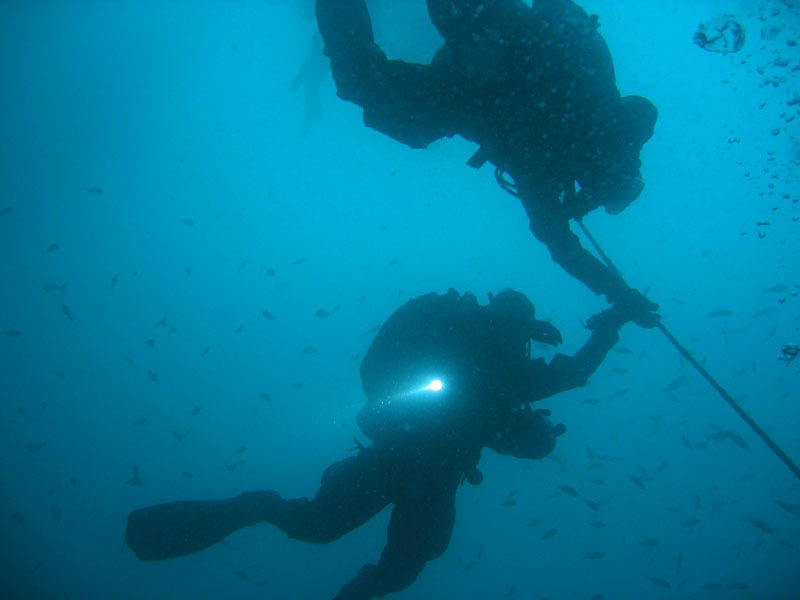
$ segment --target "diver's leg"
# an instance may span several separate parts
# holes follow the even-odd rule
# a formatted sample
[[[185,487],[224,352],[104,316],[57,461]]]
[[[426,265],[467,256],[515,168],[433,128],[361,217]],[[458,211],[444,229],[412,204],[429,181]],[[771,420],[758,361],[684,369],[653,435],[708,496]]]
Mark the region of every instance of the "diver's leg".
[[[362,567],[357,576],[342,588],[334,600],[365,600],[405,589],[415,581],[427,561],[432,560],[443,554],[449,543],[455,519],[455,491],[461,474],[456,477],[443,476],[441,488],[432,490],[427,494],[404,498],[395,505],[388,529],[388,540],[377,565],[368,564]]]
[[[271,519],[275,514],[282,501],[277,493],[271,491],[245,492],[233,498],[210,501],[185,501],[165,503],[135,510],[129,514],[125,535],[126,542],[140,560],[145,561],[164,560],[201,551],[220,541],[237,530]]]
[[[281,508],[269,521],[286,533],[289,537],[315,543],[329,543],[358,527],[380,512],[390,501],[387,491],[388,473],[373,448],[366,448],[357,455],[330,465],[323,474],[320,488],[312,501],[304,498],[283,501]]]

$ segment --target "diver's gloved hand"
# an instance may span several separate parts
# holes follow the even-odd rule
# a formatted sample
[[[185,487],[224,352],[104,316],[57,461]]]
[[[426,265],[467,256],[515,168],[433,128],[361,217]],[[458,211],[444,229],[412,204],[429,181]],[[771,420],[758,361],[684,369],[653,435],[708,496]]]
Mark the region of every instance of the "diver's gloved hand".
[[[629,287],[625,287],[622,292],[613,298],[614,304],[613,309],[617,310],[626,318],[625,322],[630,321],[634,321],[640,326],[646,328],[652,328],[658,325],[661,316],[657,314],[659,306],[645,297],[642,293],[635,289]]]
[[[590,317],[586,324],[587,329],[594,331],[606,328],[616,330],[629,321],[633,321],[643,327],[648,328],[657,327],[660,317],[655,311],[659,308],[656,304],[651,302],[637,291],[632,289],[628,288],[633,293],[626,296],[621,300],[617,300],[612,307]]]

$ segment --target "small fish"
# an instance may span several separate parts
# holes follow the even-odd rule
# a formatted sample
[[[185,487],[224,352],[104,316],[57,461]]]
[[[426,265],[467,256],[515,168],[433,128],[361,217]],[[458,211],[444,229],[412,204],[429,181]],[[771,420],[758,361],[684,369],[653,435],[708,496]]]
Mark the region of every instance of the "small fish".
[[[612,350],[617,353],[625,355],[631,355],[633,354],[632,350],[629,349],[624,347],[616,347],[612,349]]]
[[[308,355],[313,354],[317,352],[317,349],[312,345],[308,345],[301,350],[301,354]]]
[[[62,304],[61,309],[65,317],[74,322],[74,320],[72,312],[70,308],[66,305]]]
[[[752,517],[743,517],[742,520],[751,524],[755,527],[768,534],[774,534],[774,529],[764,522],[756,518]]]
[[[731,431],[721,429],[721,428],[712,425],[716,431],[706,439],[714,441],[729,440],[738,446],[743,449],[749,449],[749,446],[745,440],[739,435]]]
[[[265,273],[267,276],[271,277],[275,276],[276,272],[274,268],[271,267],[267,269]]]
[[[35,573],[39,570],[41,569],[44,564],[44,560],[40,559],[31,569],[31,573]]]
[[[685,527],[692,527],[700,523],[700,519],[693,517],[692,517],[684,521],[682,525]]]
[[[587,466],[587,470],[601,470],[605,468],[604,464],[600,462],[597,462],[590,464]]]
[[[239,460],[229,464],[225,464],[225,468],[230,472],[234,471],[239,465],[244,464],[244,460]]]
[[[625,374],[629,373],[629,369],[619,367],[617,368],[612,369],[612,373],[617,374]]]
[[[304,383],[302,382],[292,382],[290,385],[292,388],[298,390],[303,388],[304,387]]]
[[[660,544],[660,540],[656,538],[648,538],[646,539],[641,541],[639,545],[646,547],[651,548],[655,547]]]
[[[62,516],[62,514],[61,510],[57,507],[51,505],[50,510],[50,511],[53,517],[56,521],[60,521]]]
[[[777,307],[772,306],[766,307],[752,314],[749,318],[757,318],[769,315],[778,311]]]
[[[588,559],[589,560],[597,560],[602,559],[605,555],[605,553],[600,551],[592,551],[590,552],[584,552],[583,554],[584,558]]]
[[[175,430],[172,430],[171,432],[174,438],[180,443],[190,434],[192,430],[191,426],[185,433],[181,433]]]
[[[300,265],[304,263],[305,262],[305,258],[303,257],[296,259],[291,263],[294,265]]]
[[[612,400],[621,397],[627,394],[630,390],[630,388],[624,388],[620,390],[616,391],[607,399]]]
[[[508,499],[499,505],[502,507],[512,507],[516,505],[517,501],[512,498]]]
[[[605,528],[606,526],[605,522],[600,521],[592,520],[594,521],[589,521],[587,524],[592,527],[598,529]]]
[[[469,571],[473,569],[478,563],[478,560],[474,560],[470,562],[465,566],[464,571]]]
[[[194,220],[191,218],[187,217],[182,219],[182,222],[185,226],[190,227],[194,225]]]
[[[192,478],[194,477],[194,473],[192,471],[188,470],[184,470],[183,472],[182,470],[182,476],[186,478]]]
[[[534,517],[524,524],[524,527],[535,527],[542,524],[544,521],[544,519],[540,517]]]
[[[153,339],[147,339],[146,341],[145,339],[145,344],[152,349],[153,348],[154,348],[156,341]]]
[[[21,331],[17,329],[8,329],[4,332],[6,336],[11,337],[19,337],[22,335],[22,331]]]
[[[207,346],[203,349],[202,354],[203,356],[207,355],[210,351],[210,346]]]
[[[66,282],[59,284],[53,283],[47,283],[43,285],[42,290],[49,293],[56,292],[65,292],[65,288],[67,284]]]
[[[784,539],[778,539],[777,542],[778,543],[792,550],[797,550],[797,547],[792,543]]]
[[[166,328],[167,326],[167,316],[165,315],[153,324],[155,327]]]
[[[118,275],[115,274],[111,277],[110,281],[109,290],[111,290],[115,287],[118,282]]]
[[[54,370],[53,372],[58,378],[62,379],[62,380],[66,378],[66,372],[58,370]]]
[[[540,539],[545,540],[551,538],[557,534],[558,533],[558,529],[549,529],[543,533]]]
[[[684,561],[684,555],[680,552],[676,560],[676,570],[680,570],[681,567]]]
[[[268,310],[263,310],[262,313],[263,317],[268,320],[274,320],[275,317],[273,313],[272,313]]]
[[[775,503],[789,513],[794,515],[800,517],[800,504],[795,504],[787,502],[780,500],[774,500]]]
[[[680,375],[660,390],[662,393],[674,391],[683,387],[689,383],[689,379],[684,375]]]
[[[103,194],[104,192],[102,188],[98,187],[86,187],[85,190],[87,192],[98,196]]]
[[[238,447],[235,452],[240,454],[246,452],[248,448],[246,445],[242,445]]]
[[[326,318],[330,316],[330,312],[327,311],[323,309],[318,309],[315,314],[318,318],[322,318],[322,319]]]
[[[717,318],[730,316],[734,313],[730,310],[726,309],[717,309],[704,314],[705,317],[713,318]]]
[[[640,477],[632,475],[628,475],[627,478],[639,488],[642,490],[645,490],[645,486],[643,481]]]
[[[269,394],[265,392],[261,392],[260,394],[260,398],[266,402],[270,403],[272,402],[272,398]]]
[[[596,485],[605,485],[605,481],[604,480],[599,478],[591,477],[592,478],[587,478],[587,481]]]
[[[235,329],[234,332],[238,334],[243,332],[244,330],[244,325],[242,324]]]
[[[749,584],[742,582],[738,582],[736,583],[728,584],[726,589],[739,590],[745,590],[749,589]]]
[[[33,443],[29,443],[27,446],[27,450],[32,453],[35,453],[39,451],[47,445],[47,441],[41,441],[43,442]]]
[[[390,268],[398,264],[398,258],[395,257],[390,260],[387,265],[387,268]]]
[[[194,406],[191,412],[192,416],[196,416],[199,415],[203,407],[201,406],[203,405],[197,405],[195,406]]]
[[[244,571],[235,571],[234,574],[240,579],[244,581],[249,581],[249,577],[247,573]]]
[[[23,523],[25,519],[23,514],[15,511],[11,515],[11,519],[18,525]]]
[[[592,397],[583,400],[583,404],[594,405],[600,404],[599,403],[599,399]]]
[[[566,494],[572,497],[577,497],[579,496],[579,492],[574,488],[570,486],[566,485],[559,485],[558,488],[559,489]]]
[[[663,579],[651,576],[647,576],[647,579],[656,586],[667,589],[671,589],[673,584]]]
[[[788,291],[788,287],[784,285],[780,284],[776,284],[766,289],[765,292],[770,293],[783,293],[787,291]]]
[[[7,206],[1,209],[0,210],[0,216],[4,216],[12,212],[13,208],[12,206]]]
[[[515,590],[515,586],[511,586],[506,592],[503,597],[505,598],[509,598],[510,597],[514,594]]]
[[[51,243],[46,247],[45,252],[46,253],[52,253],[57,251],[61,249],[60,248],[59,244],[55,243]]]
[[[717,591],[723,588],[722,584],[721,584],[714,582],[707,582],[701,586],[700,585],[701,589],[708,591]]]
[[[156,372],[152,371],[153,370],[148,370],[147,372],[147,376],[153,383],[157,383],[159,382],[159,378]]]

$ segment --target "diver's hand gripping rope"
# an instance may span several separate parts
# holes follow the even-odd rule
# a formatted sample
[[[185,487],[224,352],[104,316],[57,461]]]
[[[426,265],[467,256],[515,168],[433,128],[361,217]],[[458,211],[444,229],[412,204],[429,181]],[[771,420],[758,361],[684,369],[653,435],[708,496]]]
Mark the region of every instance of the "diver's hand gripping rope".
[[[670,342],[710,384],[739,416],[765,443],[799,480],[800,478],[800,468],[787,454],[742,408],[729,394],[659,320],[656,326]],[[615,273],[626,286],[625,279],[617,268],[582,221],[581,217],[576,217],[575,220],[602,260],[611,271]],[[504,170],[498,167],[495,171],[495,179],[502,189],[515,197],[520,197],[515,184],[507,178]],[[565,192],[574,198],[574,189]]]
[[[669,341],[711,385],[720,395],[792,472],[800,480],[800,468],[786,453],[742,408],[730,395],[674,336],[660,320],[657,326]],[[600,246],[592,234],[580,219],[575,219],[581,229],[606,265],[624,282],[623,276]]]

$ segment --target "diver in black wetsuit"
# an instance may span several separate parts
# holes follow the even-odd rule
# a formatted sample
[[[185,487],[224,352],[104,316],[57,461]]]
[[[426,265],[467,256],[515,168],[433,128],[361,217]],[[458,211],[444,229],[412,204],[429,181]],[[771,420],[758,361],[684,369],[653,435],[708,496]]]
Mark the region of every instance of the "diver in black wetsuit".
[[[388,530],[388,541],[377,564],[366,564],[335,598],[339,600],[363,600],[405,589],[414,581],[427,562],[441,555],[447,549],[455,518],[455,492],[464,479],[475,485],[483,481],[477,466],[483,446],[516,457],[535,459],[548,455],[565,428],[548,422],[549,411],[531,409],[530,403],[584,384],[619,338],[618,330],[631,316],[619,305],[593,316],[587,324],[592,336],[575,356],[557,355],[549,362],[530,358],[531,340],[557,345],[562,339],[556,327],[536,319],[533,305],[522,293],[506,290],[491,298],[489,305],[479,305],[475,296],[450,290],[446,295],[430,294],[415,298],[396,311],[379,330],[361,365],[362,385],[368,400],[358,416],[358,424],[373,443],[369,448],[359,444],[359,453],[327,467],[315,498],[284,500],[274,491],[248,492],[227,500],[174,502],[136,510],[129,515],[125,540],[142,561],[161,560],[203,550],[241,528],[266,521],[282,529],[289,537],[315,543],[329,543],[363,524],[389,504],[394,506]]]
[[[599,35],[596,15],[590,16],[571,0],[533,0],[532,8],[519,0],[427,0],[430,17],[445,41],[428,66],[388,59],[375,43],[365,0],[316,0],[316,14],[339,97],[363,107],[364,124],[414,148],[423,148],[435,140],[457,134],[481,146],[467,164],[477,168],[488,161],[495,165],[498,182],[521,199],[535,236],[547,245],[553,259],[597,294],[604,294],[611,303],[623,303],[640,313],[646,322],[658,308],[585,250],[570,229],[569,222],[602,205],[612,215],[621,212],[639,195],[644,185],[640,172],[639,152],[652,134],[658,111],[649,100],[638,96],[621,97],[617,88],[612,60],[604,39]]]

